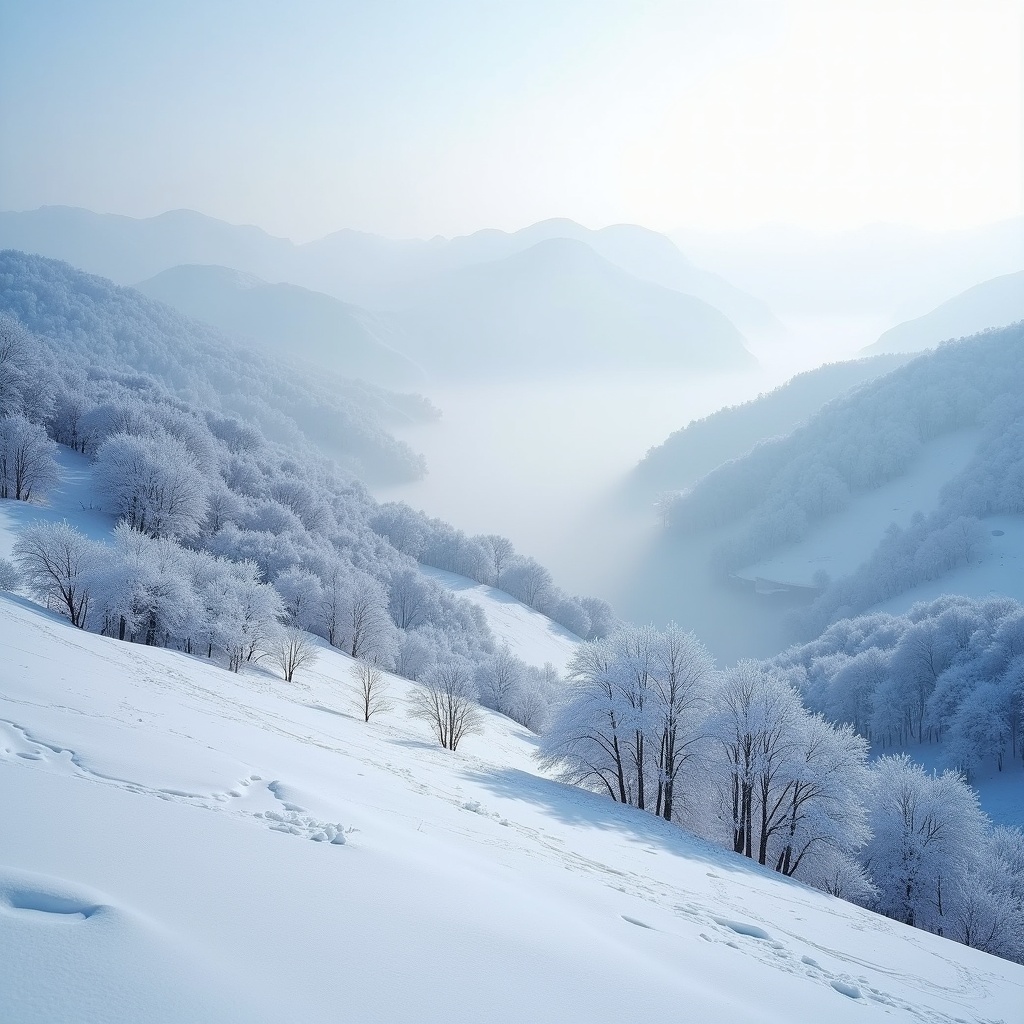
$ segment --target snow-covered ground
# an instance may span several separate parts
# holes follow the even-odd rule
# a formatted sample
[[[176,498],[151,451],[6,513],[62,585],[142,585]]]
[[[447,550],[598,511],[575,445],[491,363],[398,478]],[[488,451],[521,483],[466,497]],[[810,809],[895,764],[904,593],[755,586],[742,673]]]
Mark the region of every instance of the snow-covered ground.
[[[931,601],[943,594],[956,593],[978,598],[1005,596],[1024,602],[1024,516],[1001,515],[984,518],[982,522],[989,534],[989,549],[973,563],[961,566],[938,579],[921,584],[877,606],[878,610],[899,614],[906,612],[914,604],[921,601]]]
[[[0,500],[0,557],[10,557],[12,547],[21,529],[33,522],[59,522],[66,519],[92,539],[109,540],[115,522],[113,518],[101,511],[93,488],[91,463],[88,458],[60,444],[56,452],[61,481],[51,491],[44,502],[23,503],[11,500]]]
[[[937,507],[942,486],[968,464],[978,444],[980,431],[970,430],[942,436],[926,445],[915,461],[910,472],[874,490],[858,494],[844,510],[817,523],[800,542],[787,546],[771,557],[746,567],[737,574],[740,578],[810,586],[817,571],[824,570],[834,579],[853,573],[873,553],[891,522],[905,528],[915,512],[929,513]],[[955,592],[943,579],[940,592]]]
[[[257,669],[235,676],[198,658],[84,634],[21,598],[0,596],[0,807],[0,1019],[20,1022],[393,1021],[619,1021],[645,1018],[711,1021],[1019,1021],[1024,998],[1024,968],[892,922],[781,878],[694,840],[667,822],[546,779],[533,767],[533,739],[515,724],[487,712],[483,734],[467,738],[455,755],[437,748],[421,723],[405,714],[409,683],[393,680],[395,709],[365,725],[347,701],[349,659],[325,647],[318,664],[289,685]]]
[[[364,724],[352,705],[351,659],[321,643],[319,661],[289,684],[258,666],[234,675],[202,658],[124,643],[81,631],[22,597],[0,594],[0,1021],[22,1024],[398,1021],[616,1021],[656,1018],[708,1021],[1019,1021],[1024,1000],[1024,968],[889,921],[775,875],[694,839],[668,822],[550,780],[535,765],[535,739],[517,724],[485,710],[483,733],[466,737],[456,754],[438,748],[424,723],[407,715],[411,682],[391,678],[393,709]],[[564,667],[576,639],[508,596],[459,577],[434,575],[483,607],[494,630],[523,659]],[[0,552],[8,553],[19,530],[35,518],[68,519],[100,538],[112,523],[94,510],[87,462],[62,451],[65,480],[47,508],[0,501]]]
[[[579,637],[540,613],[500,590],[484,585],[466,577],[429,566],[421,566],[423,572],[459,596],[468,599],[481,608],[496,639],[510,648],[511,652],[527,664],[542,667],[548,662],[562,674],[580,641]]]

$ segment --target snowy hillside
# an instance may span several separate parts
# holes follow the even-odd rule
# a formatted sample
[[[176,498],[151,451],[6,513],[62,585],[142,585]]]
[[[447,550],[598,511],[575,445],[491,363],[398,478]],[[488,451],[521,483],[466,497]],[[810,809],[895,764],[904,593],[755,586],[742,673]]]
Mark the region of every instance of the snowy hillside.
[[[217,266],[188,265],[173,267],[135,286],[138,291],[230,334],[253,340],[277,355],[300,356],[344,374],[388,387],[413,388],[423,384],[423,371],[393,347],[394,328],[378,316],[324,294],[289,284],[271,284],[253,275]]]
[[[477,582],[466,577],[429,566],[423,566],[421,571],[460,597],[466,598],[482,609],[489,626],[497,641],[508,646],[512,653],[527,664],[539,667],[550,664],[562,674],[580,641],[579,637],[549,618],[500,590]]]
[[[941,489],[945,483],[968,465],[978,446],[980,431],[971,430],[945,435],[929,442],[915,458],[908,472],[874,489],[857,494],[847,506],[815,524],[802,539],[779,550],[770,557],[739,569],[735,574],[737,578],[800,586],[813,586],[818,573],[823,571],[833,578],[850,574],[869,558],[891,522],[907,528],[916,512],[929,514],[939,506]],[[941,592],[950,592],[949,581],[943,578]],[[954,590],[960,593],[973,593],[973,590]]]
[[[61,353],[71,365],[78,362],[101,371],[148,373],[177,398],[251,419],[273,439],[316,444],[364,479],[408,479],[424,472],[423,459],[388,432],[394,425],[433,419],[438,411],[419,395],[402,395],[344,376],[343,372],[291,361],[294,352],[278,357],[244,348],[216,330],[138,292],[84,273],[64,263],[5,249],[0,252],[0,312],[9,312],[51,349]]]
[[[332,1021],[342,1012],[358,1021],[617,1021],[629,1016],[637,1001],[666,1016],[684,1004],[697,1020],[734,1021],[846,1019],[1011,1020],[1024,990],[1024,969],[871,914],[703,844],[672,824],[549,779],[537,766],[535,737],[505,717],[483,710],[482,732],[465,737],[456,754],[438,747],[426,723],[408,715],[417,684],[388,676],[390,706],[365,723],[355,704],[352,658],[316,639],[319,660],[286,683],[268,667],[248,666],[238,676],[204,658],[87,633],[19,596],[0,594],[0,783],[8,825],[0,833],[0,1019],[27,1024],[62,1022]],[[97,511],[91,466],[83,456],[60,450],[62,482],[45,505],[0,501],[0,556],[34,520],[69,520],[98,540],[108,537],[113,520]],[[566,660],[570,637],[530,608],[453,574],[429,574],[480,606],[496,634],[524,659]]]
[[[676,431],[660,444],[650,449],[636,467],[629,482],[629,488],[652,496],[659,490],[689,486],[723,462],[740,457],[760,442],[791,431],[833,399],[896,368],[909,357],[890,355],[824,365],[797,375],[782,385],[743,404],[723,408]]]
[[[772,875],[688,838],[674,826],[540,777],[532,767],[532,742],[517,726],[488,714],[484,732],[454,754],[438,749],[404,711],[407,684],[394,681],[395,710],[364,725],[346,703],[348,660],[333,650],[291,686],[256,670],[237,677],[180,653],[128,645],[79,631],[20,600],[3,597],[0,618],[0,762],[7,826],[0,833],[0,1017],[21,1022],[144,1021],[367,1021],[619,1021],[644,1011],[710,1021],[820,1020],[1015,1020],[1024,997],[1024,969],[889,921]]]

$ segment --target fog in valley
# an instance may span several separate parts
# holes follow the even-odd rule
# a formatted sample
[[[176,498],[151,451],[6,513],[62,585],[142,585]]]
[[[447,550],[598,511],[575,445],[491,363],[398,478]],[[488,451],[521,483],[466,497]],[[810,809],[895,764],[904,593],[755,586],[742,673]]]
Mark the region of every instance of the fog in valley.
[[[442,419],[397,432],[427,459],[427,475],[414,482],[376,490],[381,499],[406,501],[471,533],[499,532],[511,537],[518,549],[540,559],[569,590],[602,596],[627,618],[664,625],[673,620],[690,623],[721,657],[768,655],[784,640],[777,621],[764,629],[744,615],[744,597],[717,583],[700,558],[706,550],[666,552],[655,494],[631,484],[631,474],[644,454],[680,428],[723,407],[746,402],[821,362],[849,358],[875,339],[887,324],[873,317],[817,317],[748,345],[759,361],[757,367],[733,373],[635,371],[593,376],[584,370],[572,375],[496,384],[486,380],[452,386],[428,386],[423,390],[442,411]]]
[[[1017,1021],[1024,1002],[1024,12],[1017,0],[573,0],[242,3],[39,0],[0,11],[0,676],[0,1020],[39,1024],[361,1021],[737,1021]]]

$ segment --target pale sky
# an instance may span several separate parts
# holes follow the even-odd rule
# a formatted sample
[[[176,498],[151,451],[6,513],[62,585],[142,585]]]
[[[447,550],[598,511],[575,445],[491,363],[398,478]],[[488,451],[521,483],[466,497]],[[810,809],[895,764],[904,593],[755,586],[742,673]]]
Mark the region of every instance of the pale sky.
[[[63,204],[141,217],[184,207],[302,241],[346,226],[393,236],[453,235],[487,227],[514,229],[551,216],[570,217],[592,227],[629,220],[655,228],[733,229],[777,222],[831,230],[881,221],[944,228],[989,222],[1022,213],[1022,3],[1018,0],[304,0],[6,0],[0,8],[0,210]]]

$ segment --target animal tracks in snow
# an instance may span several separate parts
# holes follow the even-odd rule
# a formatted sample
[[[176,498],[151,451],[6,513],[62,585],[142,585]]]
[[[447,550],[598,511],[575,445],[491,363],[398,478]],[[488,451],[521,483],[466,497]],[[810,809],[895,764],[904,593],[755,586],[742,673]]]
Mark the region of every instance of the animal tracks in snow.
[[[134,781],[97,772],[91,769],[70,749],[37,739],[27,730],[10,720],[0,720],[0,760],[37,766],[41,769],[62,774],[72,774],[163,800],[183,803],[207,810],[230,813],[257,822],[275,831],[337,846],[346,845],[346,830],[340,823],[325,821],[309,815],[288,786],[278,780],[266,782],[258,775],[251,775],[226,792],[197,793],[181,789],[152,787]],[[43,908],[26,904],[25,910],[39,910]]]

